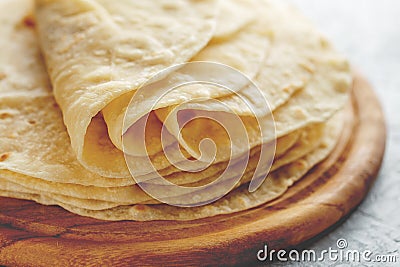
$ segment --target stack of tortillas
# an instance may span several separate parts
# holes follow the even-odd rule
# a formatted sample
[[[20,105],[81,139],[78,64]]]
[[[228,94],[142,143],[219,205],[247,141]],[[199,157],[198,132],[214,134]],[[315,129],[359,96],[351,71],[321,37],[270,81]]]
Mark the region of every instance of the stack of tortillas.
[[[73,213],[105,220],[189,220],[242,211],[263,204],[282,195],[289,187],[330,154],[339,138],[343,125],[342,111],[348,99],[351,77],[349,64],[307,20],[294,9],[278,0],[157,0],[145,1],[123,0],[0,0],[0,196],[32,200],[45,205],[58,205]],[[239,178],[227,192],[206,205],[171,205],[150,194],[137,181],[153,180],[155,171],[166,180],[183,188],[201,188],[217,180],[231,162],[240,158],[244,154],[248,154],[247,164]],[[173,91],[155,102],[144,88],[155,88],[178,64],[198,62],[204,68],[210,62],[251,80],[263,97],[256,95],[242,79],[228,79],[229,73],[220,79],[231,83],[236,89],[230,91],[208,84],[194,84]],[[212,139],[217,151],[206,167],[196,171],[182,169],[167,157],[160,133],[166,131],[168,146],[176,145],[184,158],[194,163],[201,161],[201,140]],[[233,115],[241,120],[247,133],[248,145],[229,147],[228,136],[216,121],[203,117],[205,113],[229,119]],[[144,115],[147,119],[144,132],[145,150],[139,149],[139,137],[128,140],[129,148],[125,150],[124,134],[142,122]],[[275,151],[268,177],[255,177],[263,148]],[[268,117],[274,118],[274,135],[263,135],[258,121]],[[249,192],[249,183],[256,178],[265,178],[255,192]],[[177,131],[174,127],[180,122],[179,113],[184,119],[202,116],[187,123]],[[202,199],[211,192],[195,191],[189,199]],[[241,96],[254,107],[253,113],[241,101]],[[178,76],[184,80],[193,78],[189,71]],[[268,114],[261,107],[264,99],[268,104]],[[152,184],[154,189],[162,191],[163,185]],[[144,164],[143,158],[150,159],[151,166]],[[212,188],[220,188],[223,181],[214,184]],[[225,110],[214,99],[230,108]],[[206,75],[217,76],[211,69]]]

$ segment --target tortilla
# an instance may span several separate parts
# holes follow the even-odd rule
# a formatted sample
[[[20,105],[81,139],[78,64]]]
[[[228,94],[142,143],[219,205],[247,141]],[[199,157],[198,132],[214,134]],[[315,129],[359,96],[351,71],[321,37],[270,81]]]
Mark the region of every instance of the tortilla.
[[[83,200],[60,195],[38,193],[37,191],[22,190],[20,186],[0,180],[0,185],[5,184],[2,188],[16,190],[18,193],[7,191],[0,191],[0,195],[10,197],[15,197],[33,200],[46,205],[58,205],[70,211],[78,214],[103,220],[117,221],[122,220],[151,221],[149,220],[190,220],[236,212],[249,209],[258,206],[274,199],[283,194],[287,189],[290,186],[298,180],[309,170],[319,162],[326,158],[334,148],[341,134],[343,125],[343,117],[339,116],[336,120],[332,120],[326,130],[326,133],[319,147],[309,154],[270,174],[261,187],[255,193],[249,193],[246,186],[240,187],[225,197],[212,204],[200,207],[190,208],[182,208],[165,205],[149,205],[115,206],[118,204],[99,201]]]
[[[135,204],[152,200],[138,185],[100,187],[95,184],[92,186],[83,186],[79,184],[74,184],[68,180],[68,176],[59,176],[61,179],[55,182],[35,178],[7,171],[0,171],[0,178],[20,184],[20,185],[38,192],[64,195],[82,199],[87,199],[107,201],[118,203],[124,203]],[[181,185],[197,187],[207,184],[217,179],[226,168],[226,163],[219,166],[214,165],[206,171],[194,173],[190,173],[176,172],[164,178],[171,182]],[[309,134],[303,134],[304,137],[295,145],[295,150],[287,153],[288,157],[284,156],[276,162],[280,165],[291,162],[305,155],[309,148],[316,147],[320,142],[325,132],[325,127],[313,127]],[[246,174],[242,179],[241,183],[249,182],[259,161],[259,150],[255,150],[249,161],[246,170]],[[279,166],[272,165],[272,170],[276,170]],[[66,178],[61,181],[62,177]]]
[[[134,7],[124,1],[112,7],[104,1],[90,1],[94,5],[83,4],[79,1],[57,1],[37,1],[36,10],[40,40],[54,89],[56,100],[60,105],[72,144],[73,149],[80,163],[88,169],[106,177],[129,177],[122,153],[116,147],[121,148],[121,139],[123,131],[123,118],[131,95],[157,71],[178,62],[185,62],[201,51],[212,37],[211,24],[217,19],[209,13],[211,1],[189,2],[195,6],[188,6],[180,0],[173,15],[161,11],[159,1],[152,1],[144,6]],[[296,95],[298,99],[282,107],[280,113],[284,113],[283,121],[277,121],[278,128],[278,138],[312,123],[325,121],[344,105],[350,81],[349,69],[347,64],[325,41],[312,25],[296,12],[275,1],[261,1],[259,5],[259,16],[268,40],[272,42],[270,52],[256,79],[261,89],[274,108],[278,108],[286,102],[294,92],[304,88],[305,93]],[[179,41],[179,52],[177,56],[161,55],[155,60],[145,60],[139,56],[129,55],[128,50],[136,51],[127,40],[138,37],[131,22],[119,25],[112,22],[112,18],[103,11],[107,10],[112,14],[125,17],[127,10],[152,13],[141,23],[140,30],[150,39],[155,35],[159,41],[168,44]],[[159,119],[165,118],[165,112],[185,99],[191,99],[199,94],[214,97],[221,96],[221,100],[236,111],[239,116],[252,116],[238,104],[237,99],[233,96],[222,97],[222,91],[202,86],[202,90],[179,91],[181,98],[168,98],[157,106],[157,115]],[[150,17],[154,18],[160,12],[160,24],[165,25],[175,34],[165,34],[165,26],[155,29],[146,27]],[[153,50],[162,51],[170,51],[167,45],[155,48],[152,42],[142,42],[141,53],[151,54]],[[189,30],[200,35],[194,39],[196,44],[190,47],[180,41]],[[132,125],[142,117],[144,108],[148,103],[143,101],[142,106],[135,107],[136,113],[127,124]],[[180,142],[181,146],[192,156],[196,157],[197,143]],[[194,109],[216,112],[222,111],[207,103],[198,103]],[[171,163],[162,159],[153,161],[156,170],[167,168]],[[116,53],[111,70],[108,51],[112,46]],[[252,147],[271,140],[276,137],[268,136],[263,140],[257,138]],[[176,129],[163,121],[168,130],[178,139]],[[153,171],[142,166],[134,166],[145,175]],[[192,22],[180,21],[180,18],[191,18],[187,12],[196,13]],[[91,136],[101,137],[105,139],[99,142]],[[224,147],[224,142],[217,144],[218,148]],[[250,102],[258,100],[249,95]],[[237,154],[249,148],[244,146]],[[178,11],[187,13],[179,17]],[[216,162],[224,161],[224,158],[217,158]],[[197,133],[189,130],[191,136]],[[122,56],[129,57],[129,61],[125,60]],[[241,35],[239,30],[234,36]],[[172,30],[179,27],[177,33]],[[84,32],[86,38],[80,38]],[[95,54],[92,51],[104,51]],[[260,135],[255,130],[253,135]],[[146,37],[140,36],[140,41]],[[121,55],[121,50],[127,54]],[[104,133],[108,130],[108,136]]]
[[[77,161],[72,150],[69,145],[69,138],[62,121],[62,116],[60,111],[51,95],[45,96],[23,95],[25,96],[6,96],[0,97],[0,113],[3,116],[7,115],[0,125],[0,155],[8,155],[6,160],[0,162],[0,169],[5,169],[20,173],[29,176],[60,183],[65,183],[85,185],[89,186],[108,187],[127,186],[135,183],[134,179],[117,179],[101,177],[84,169]],[[281,155],[294,144],[299,133],[295,133],[278,141],[278,148],[277,155]],[[163,175],[170,175],[176,172],[176,168],[171,168],[163,171]],[[213,165],[211,174],[215,173],[224,168]],[[211,173],[197,173],[200,177]]]
[[[294,10],[277,1],[257,1],[257,10],[250,13],[251,5],[243,7],[243,16],[238,13],[245,1],[229,0],[220,6],[216,0],[194,1],[121,1],[114,3],[104,0],[36,0],[37,21],[32,19],[33,0],[8,0],[0,2],[0,32],[4,37],[0,42],[0,195],[34,200],[45,205],[59,205],[75,213],[105,220],[189,220],[239,211],[260,205],[283,194],[290,185],[328,155],[339,137],[343,119],[334,115],[342,109],[347,99],[351,77],[347,61],[338,54],[312,25]],[[122,123],[132,95],[153,76],[165,68],[190,61],[210,61],[227,64],[240,70],[248,78],[234,84],[234,90],[255,108],[251,111],[234,92],[203,85],[190,86],[168,95],[151,111],[145,137],[149,156],[156,170],[170,182],[190,187],[198,187],[214,181],[225,169],[229,160],[236,164],[244,154],[249,153],[249,163],[243,175],[239,172],[232,176],[241,176],[231,193],[214,203],[206,206],[188,209],[167,206],[147,195],[130,175],[121,148],[121,139],[126,129]],[[213,113],[219,116],[238,116],[245,126],[250,146],[227,147],[227,139],[210,120],[194,120],[182,129],[183,141],[178,138],[179,133],[174,128],[180,110],[200,114]],[[169,145],[178,144],[185,158],[194,159],[199,158],[199,144],[205,138],[211,138],[217,144],[218,154],[207,170],[195,173],[183,172],[167,159],[160,142],[160,132],[164,126],[169,132]],[[271,174],[259,190],[252,194],[247,191],[248,184],[253,177],[260,157],[260,145],[273,144],[277,137],[276,155]],[[277,128],[274,134],[263,136],[256,118],[266,125],[271,114],[265,111],[263,97],[255,97],[249,86],[252,78],[269,104]],[[151,99],[151,95],[136,106],[135,113],[128,116],[127,128],[140,122]],[[134,168],[140,172],[142,178],[153,181],[152,170],[141,164],[140,156],[133,156],[138,159]],[[204,95],[212,98],[188,103],[182,102]],[[217,99],[230,108],[225,109],[213,104],[212,99]],[[198,196],[207,196],[211,193],[199,188],[197,192]],[[215,190],[225,187],[226,180],[214,185]],[[171,124],[166,118],[171,112],[173,120]],[[168,195],[172,199],[185,196]],[[39,40],[36,35],[34,27],[38,30]],[[224,12],[233,16],[223,17]]]

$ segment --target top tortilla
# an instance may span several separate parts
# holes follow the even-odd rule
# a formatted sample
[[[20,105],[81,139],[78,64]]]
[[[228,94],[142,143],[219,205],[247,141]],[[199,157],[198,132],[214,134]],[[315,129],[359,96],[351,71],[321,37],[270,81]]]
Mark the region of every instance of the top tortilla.
[[[71,139],[72,148],[80,163],[89,170],[105,177],[130,177],[129,172],[125,164],[120,142],[123,132],[123,117],[131,95],[154,74],[168,66],[178,63],[187,62],[210,44],[218,15],[215,1],[171,1],[119,1],[115,3],[108,1],[78,1],[60,0],[54,1],[36,0],[36,11],[40,41],[54,89],[55,97],[61,108],[67,130]],[[347,61],[339,56],[310,23],[295,11],[276,1],[261,1],[256,22],[240,30],[230,38],[240,38],[241,32],[260,32],[271,45],[267,53],[267,57],[257,73],[255,81],[270,102],[272,109],[281,109],[277,117],[277,136],[282,136],[312,123],[325,121],[342,107],[347,97],[347,90],[351,80]],[[184,99],[204,94],[216,97],[233,107],[239,116],[249,116],[248,111],[238,106],[236,97],[211,88],[201,88],[201,90],[189,90],[180,98],[167,98],[165,103],[159,103],[156,115],[161,122],[168,111]],[[192,156],[198,145],[184,141],[180,143]],[[143,116],[143,108],[136,107],[137,114],[128,122],[132,125]],[[220,111],[207,103],[200,103],[194,109]],[[204,60],[219,61],[217,54],[204,52]],[[171,164],[162,159],[155,168],[161,170]],[[257,139],[252,147],[276,137],[268,136],[265,140]],[[305,92],[294,96],[289,105],[284,105],[298,89]],[[176,138],[176,131],[167,123],[166,127]],[[152,170],[142,170],[145,175]],[[190,135],[197,134],[189,129]],[[225,159],[218,157],[217,162]],[[94,137],[105,139],[99,141]]]

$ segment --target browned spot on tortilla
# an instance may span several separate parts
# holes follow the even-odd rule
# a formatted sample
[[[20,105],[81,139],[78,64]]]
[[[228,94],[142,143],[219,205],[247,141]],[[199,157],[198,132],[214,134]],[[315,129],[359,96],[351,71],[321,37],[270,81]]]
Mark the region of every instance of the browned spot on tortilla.
[[[3,120],[10,118],[12,118],[12,115],[8,113],[0,113],[0,119]]]
[[[144,211],[146,208],[146,206],[139,204],[137,205],[135,205],[135,209],[138,211]]]
[[[0,162],[3,162],[9,158],[9,153],[3,153],[5,154],[1,154],[0,157]]]
[[[7,77],[5,73],[0,72],[0,81],[5,79]]]
[[[36,121],[34,120],[29,120],[28,123],[32,125],[35,125],[36,123]]]
[[[29,14],[25,16],[22,21],[23,25],[25,25],[25,26],[30,28],[34,28],[36,24],[32,14]]]

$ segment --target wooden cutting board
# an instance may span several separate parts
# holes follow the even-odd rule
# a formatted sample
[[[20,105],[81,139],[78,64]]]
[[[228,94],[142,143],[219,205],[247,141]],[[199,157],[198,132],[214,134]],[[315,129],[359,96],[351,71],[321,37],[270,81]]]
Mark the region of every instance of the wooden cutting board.
[[[272,249],[284,248],[298,245],[317,236],[350,213],[362,200],[367,193],[378,173],[385,150],[386,132],[384,117],[379,103],[369,84],[361,76],[356,76],[353,95],[356,122],[347,126],[339,143],[329,158],[314,168],[306,177],[289,189],[287,193],[275,201],[253,209],[239,213],[186,222],[106,222],[74,215],[58,207],[37,205],[33,202],[4,198],[0,198],[0,265],[34,266],[101,265],[183,265],[232,264],[257,262],[256,253],[267,244]]]

